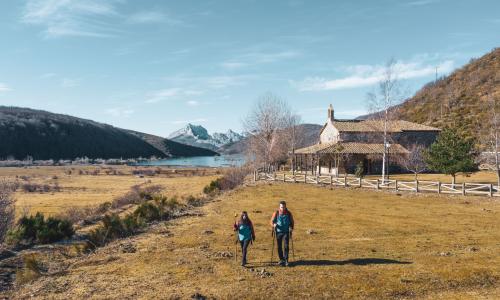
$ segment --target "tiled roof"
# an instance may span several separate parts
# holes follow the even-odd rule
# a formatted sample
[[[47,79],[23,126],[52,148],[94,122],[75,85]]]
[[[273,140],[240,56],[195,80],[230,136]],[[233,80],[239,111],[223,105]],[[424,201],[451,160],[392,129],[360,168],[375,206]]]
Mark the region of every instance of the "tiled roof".
[[[350,154],[382,154],[384,149],[383,144],[348,142],[343,143],[341,142],[339,143],[330,143],[316,144],[312,146],[304,148],[298,149],[294,152],[297,154],[320,154],[337,153],[335,152]],[[389,148],[389,153],[398,154],[406,154],[410,152],[399,144],[391,144]]]
[[[382,121],[372,120],[334,120],[333,125],[341,132],[382,132],[384,125]],[[414,131],[440,131],[440,129],[433,127],[402,120],[398,120],[394,121],[388,121],[388,131],[391,132]]]

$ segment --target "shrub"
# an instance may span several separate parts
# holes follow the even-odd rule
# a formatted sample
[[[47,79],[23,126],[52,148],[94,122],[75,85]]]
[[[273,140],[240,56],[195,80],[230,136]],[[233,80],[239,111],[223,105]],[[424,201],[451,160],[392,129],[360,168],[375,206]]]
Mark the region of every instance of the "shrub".
[[[45,219],[44,214],[38,213],[34,216],[24,216],[20,218],[16,225],[8,234],[8,242],[13,245],[17,245],[24,244],[28,245],[33,244],[41,244],[54,242],[72,237],[74,233],[73,225],[70,221],[52,217]]]
[[[227,169],[222,177],[215,180],[211,181],[209,185],[204,188],[203,192],[206,194],[212,194],[221,191],[230,190],[235,188],[243,183],[246,176],[249,174],[250,170],[245,167],[235,167]]]
[[[24,268],[16,270],[16,285],[22,285],[26,283],[30,282],[40,277],[42,273],[42,267],[40,263],[34,254],[28,254],[23,257]]]
[[[4,181],[0,181],[0,246],[4,241],[5,237],[7,233],[14,223],[15,215],[14,198],[13,200],[12,194],[14,191],[14,187],[11,183]]]
[[[359,178],[360,178],[364,177],[365,173],[364,175],[364,166],[363,161],[359,161],[356,166],[355,172],[355,176]]]

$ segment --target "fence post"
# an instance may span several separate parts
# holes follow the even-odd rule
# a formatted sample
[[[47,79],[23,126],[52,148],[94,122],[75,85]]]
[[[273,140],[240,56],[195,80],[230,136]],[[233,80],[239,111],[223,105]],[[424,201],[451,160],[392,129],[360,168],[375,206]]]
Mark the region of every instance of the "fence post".
[[[492,197],[493,195],[493,184],[490,184],[489,187],[489,197]]]
[[[463,182],[462,185],[462,195],[466,195],[465,186],[465,182]]]
[[[418,180],[414,181],[416,182],[416,193],[420,192],[419,191],[419,181]]]
[[[293,177],[293,182],[296,183],[297,181],[296,176],[298,175],[294,174],[292,175]]]
[[[438,194],[441,194],[441,183],[442,182],[438,181]]]
[[[380,187],[379,179],[377,179],[377,181],[376,186],[377,190],[381,188]]]
[[[257,176],[256,171],[255,169],[253,173],[254,176],[253,177],[255,183],[257,180]]]
[[[396,178],[395,183],[395,190],[398,191],[399,191],[398,186],[398,181]]]
[[[286,182],[286,173],[283,173],[283,182]]]
[[[273,180],[276,181],[277,179],[277,175],[275,171],[273,174]]]
[[[363,187],[362,186],[362,178],[361,177],[357,178],[359,179],[359,188]]]
[[[347,184],[347,172],[345,172],[344,177],[344,187],[345,187],[349,186]]]
[[[330,175],[330,185],[333,185],[333,175]]]

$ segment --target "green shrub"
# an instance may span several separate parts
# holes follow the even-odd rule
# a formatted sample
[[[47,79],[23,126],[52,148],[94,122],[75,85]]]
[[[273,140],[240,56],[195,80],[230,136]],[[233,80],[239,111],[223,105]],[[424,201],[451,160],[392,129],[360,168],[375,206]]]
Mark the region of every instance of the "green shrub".
[[[8,239],[8,243],[14,245],[27,244],[25,245],[52,243],[64,239],[70,238],[73,236],[74,232],[73,226],[71,222],[67,220],[50,217],[46,219],[43,214],[38,213],[34,216],[25,216],[20,219],[15,227],[9,232]]]
[[[212,194],[217,192],[221,190],[221,184],[222,178],[217,178],[219,179],[212,180],[209,185],[205,186],[203,190],[204,193],[207,194]]]
[[[364,177],[365,173],[364,175],[364,166],[363,161],[359,161],[356,166],[355,172],[355,176],[359,178],[360,178]]]

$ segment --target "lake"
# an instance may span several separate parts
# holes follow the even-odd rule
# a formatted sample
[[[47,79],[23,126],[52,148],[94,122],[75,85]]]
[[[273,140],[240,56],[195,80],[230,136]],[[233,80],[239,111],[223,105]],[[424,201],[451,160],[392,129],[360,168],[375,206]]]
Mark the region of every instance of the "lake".
[[[209,156],[187,157],[172,158],[160,160],[150,161],[137,163],[136,165],[143,166],[168,166],[191,167],[220,167],[241,166],[245,161],[244,155],[222,155],[220,156]]]

